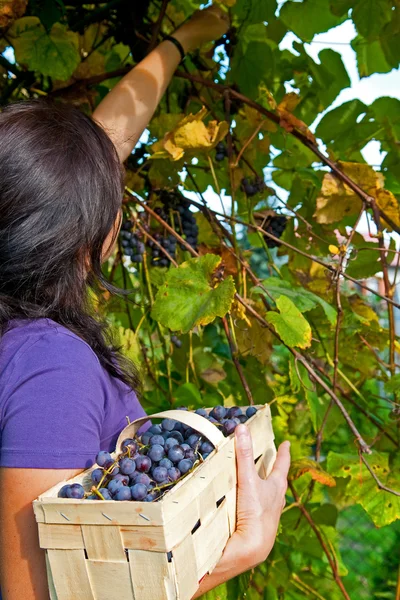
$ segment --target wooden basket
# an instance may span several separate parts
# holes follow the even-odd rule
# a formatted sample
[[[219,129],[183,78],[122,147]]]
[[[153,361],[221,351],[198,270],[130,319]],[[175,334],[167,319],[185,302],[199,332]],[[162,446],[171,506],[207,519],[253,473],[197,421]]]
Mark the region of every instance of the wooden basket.
[[[123,440],[134,435],[145,420],[171,418],[190,426],[214,444],[215,449],[204,462],[174,487],[160,500],[152,503],[133,501],[128,502],[63,499],[57,497],[58,491],[66,482],[61,482],[32,503],[39,529],[40,546],[46,550],[50,595],[52,600],[190,600],[198,589],[199,580],[214,568],[236,526],[236,469],[234,435],[226,437],[209,421],[194,413],[180,410],[170,410],[139,419],[126,427],[118,438],[116,449],[118,455]],[[266,477],[272,468],[276,454],[269,405],[257,406],[258,412],[246,422],[252,433],[254,455],[260,476]],[[90,474],[95,466],[72,479],[67,483],[81,483],[87,490],[91,485]]]

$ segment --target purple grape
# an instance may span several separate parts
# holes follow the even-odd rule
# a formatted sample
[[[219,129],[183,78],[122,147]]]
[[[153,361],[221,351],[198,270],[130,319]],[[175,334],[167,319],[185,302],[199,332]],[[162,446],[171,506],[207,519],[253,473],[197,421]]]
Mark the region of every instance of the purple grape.
[[[153,435],[150,431],[146,431],[146,432],[142,434],[141,439],[142,444],[147,445],[149,444],[150,439]]]
[[[149,492],[144,499],[145,502],[152,502],[158,498],[160,494],[158,493],[160,492]]]
[[[135,473],[133,477],[133,482],[134,484],[139,483],[146,485],[148,487],[150,486],[151,482],[150,477],[145,473]]]
[[[174,437],[168,437],[165,441],[165,449],[167,452],[173,447],[179,445],[179,444],[178,440]]]
[[[251,406],[246,409],[246,415],[249,419],[250,418],[257,412],[257,408],[253,406]]]
[[[236,406],[229,408],[227,415],[226,415],[228,419],[232,419],[236,417],[238,417],[243,414],[242,411],[243,410],[239,407]]]
[[[210,416],[217,420],[218,421],[223,418],[225,417],[227,410],[226,408],[220,405],[216,405],[210,412]]]
[[[70,485],[68,484],[66,484],[59,490],[58,495],[59,498],[67,498],[67,492],[70,487]]]
[[[182,475],[180,471],[177,467],[170,467],[167,472],[169,479],[172,481],[177,481],[181,476]]]
[[[206,441],[201,444],[200,449],[201,454],[205,454],[205,453],[209,454],[210,453],[214,450],[214,446],[208,441]]]
[[[162,420],[162,429],[165,431],[173,431],[174,427],[175,427],[176,421],[172,419],[167,419],[169,418]]]
[[[241,424],[245,423],[248,419],[249,418],[245,415],[240,415],[238,418]]]
[[[186,458],[179,462],[177,466],[178,466],[179,471],[183,474],[185,474],[192,469],[193,465],[193,463],[190,459],[186,459]]]
[[[207,417],[208,415],[207,411],[203,408],[199,408],[195,410],[195,414],[197,414],[203,417]]]
[[[131,458],[122,458],[124,459],[120,460],[119,467],[120,465],[120,471],[123,475],[127,475],[131,476],[136,470],[136,465],[135,461]]]
[[[129,449],[129,452],[131,457],[135,454],[137,453],[138,447],[137,443],[132,439],[128,438],[122,442],[121,447],[122,452],[127,452]]]
[[[101,467],[104,467],[106,463],[112,462],[112,458],[109,452],[104,451],[100,451],[97,455],[96,459],[96,463]]]
[[[138,471],[142,473],[146,473],[149,472],[152,465],[152,461],[151,460],[148,456],[140,455],[135,460],[137,472]]]
[[[69,487],[66,491],[66,496],[67,498],[80,499],[84,498],[85,491],[81,484],[73,484],[69,486]]]
[[[157,483],[161,483],[165,482],[168,478],[168,472],[166,468],[164,467],[159,466],[154,468],[153,473],[152,471],[153,478]]]
[[[231,419],[229,419],[224,423],[223,427],[223,431],[225,434],[226,435],[231,435],[235,429],[237,425],[237,423]]]
[[[181,443],[184,441],[184,438],[181,432],[175,430],[168,434],[168,438],[167,439],[173,438],[177,440],[180,444]]]
[[[196,454],[194,449],[190,447],[188,448],[190,449],[185,450],[185,458],[192,460],[194,462],[196,459]]]
[[[162,433],[162,430],[161,425],[157,424],[156,425],[152,425],[148,430],[148,432],[153,433],[151,434],[157,435]]]
[[[159,462],[165,456],[165,452],[163,446],[159,444],[152,445],[147,455],[153,462]]]
[[[163,467],[167,469],[174,467],[172,461],[165,457],[166,458],[161,459],[161,460],[159,463],[159,467]]]
[[[202,455],[204,461],[209,455],[209,453],[206,453]]]
[[[124,475],[120,473],[119,473],[115,475],[114,475],[111,480],[119,481],[124,485],[128,485],[130,480],[130,478],[128,475]]]
[[[201,441],[201,436],[197,434],[193,434],[187,438],[187,443],[195,450]]]
[[[188,450],[192,449],[190,445],[186,443],[182,443],[184,444],[181,444],[181,448],[186,452],[186,450]]]
[[[110,494],[113,496],[117,493],[117,491],[123,487],[126,487],[121,480],[113,479],[108,484],[107,488]]]
[[[99,491],[105,500],[112,500],[112,497],[108,489],[104,488],[100,488]],[[97,499],[101,499],[97,496],[96,497]]]
[[[119,501],[128,501],[132,499],[132,495],[130,487],[124,486],[117,491],[114,497],[114,500]]]
[[[158,435],[153,435],[150,439],[150,446],[157,444],[163,446],[164,446],[165,442],[165,440],[162,435],[160,435],[156,434]]]
[[[168,458],[174,463],[176,463],[180,461],[185,458],[185,453],[183,449],[179,446],[175,446],[169,450],[168,453]]]
[[[141,483],[135,483],[130,489],[133,500],[138,500],[136,501],[144,500],[147,495],[147,486]]]

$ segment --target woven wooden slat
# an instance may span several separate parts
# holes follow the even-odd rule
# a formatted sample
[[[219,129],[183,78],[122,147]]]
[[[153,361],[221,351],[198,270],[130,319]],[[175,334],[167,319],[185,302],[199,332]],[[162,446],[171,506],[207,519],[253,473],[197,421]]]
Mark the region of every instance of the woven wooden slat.
[[[178,592],[177,596],[177,600],[186,600],[192,598],[198,588],[198,568],[193,539],[193,535],[188,535],[181,544],[173,550],[173,561],[177,583],[177,588]]]
[[[140,550],[129,550],[129,567],[134,590],[134,600],[175,600],[176,596],[176,592],[173,571],[167,558],[167,554]]]
[[[58,550],[50,549],[47,552],[52,578],[57,596],[57,600],[96,600],[93,593],[86,566],[85,554],[83,550]]]
[[[99,525],[89,526],[83,524],[82,531],[86,551],[89,559],[105,561],[121,561],[126,562],[126,556],[119,526],[110,527],[103,527]]]
[[[133,598],[133,590],[128,561],[122,562],[103,561],[93,560],[87,560],[87,568],[94,596],[96,600],[121,600]]]
[[[59,525],[38,523],[40,547],[47,549],[84,549],[85,546],[82,534],[82,528],[78,525]]]

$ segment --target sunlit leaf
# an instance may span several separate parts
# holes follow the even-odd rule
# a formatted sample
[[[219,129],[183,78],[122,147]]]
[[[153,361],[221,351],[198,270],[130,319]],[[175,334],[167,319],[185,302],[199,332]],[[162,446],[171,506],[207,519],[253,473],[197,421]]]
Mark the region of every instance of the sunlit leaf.
[[[79,37],[77,33],[68,30],[66,26],[60,23],[55,23],[48,34],[38,18],[33,17],[23,17],[15,22],[8,32],[14,47],[17,61],[31,69],[58,80],[68,80],[80,62],[81,58],[79,52]]]
[[[204,325],[211,322],[218,316],[224,316],[230,309],[235,291],[234,279],[230,276],[225,279],[220,280],[218,276],[218,267],[222,258],[212,254],[208,254],[199,258],[195,258],[183,263],[177,268],[169,271],[163,286],[158,290],[152,310],[152,317],[171,330],[186,332],[198,325]]]
[[[302,348],[308,348],[311,344],[312,332],[309,324],[290,299],[286,296],[281,296],[276,299],[276,303],[279,313],[270,311],[266,315],[267,320],[273,325],[285,344],[289,346],[296,346]]]

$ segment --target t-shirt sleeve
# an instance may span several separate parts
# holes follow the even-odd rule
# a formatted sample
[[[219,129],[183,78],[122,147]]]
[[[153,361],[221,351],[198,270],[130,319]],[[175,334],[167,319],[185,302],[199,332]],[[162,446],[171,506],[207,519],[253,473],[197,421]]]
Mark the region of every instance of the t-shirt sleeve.
[[[96,356],[84,342],[72,336],[54,333],[42,337],[19,357],[3,392],[6,399],[1,417],[1,446],[0,467],[75,469],[91,467],[100,448],[100,439],[105,409],[105,394],[103,370]]]

